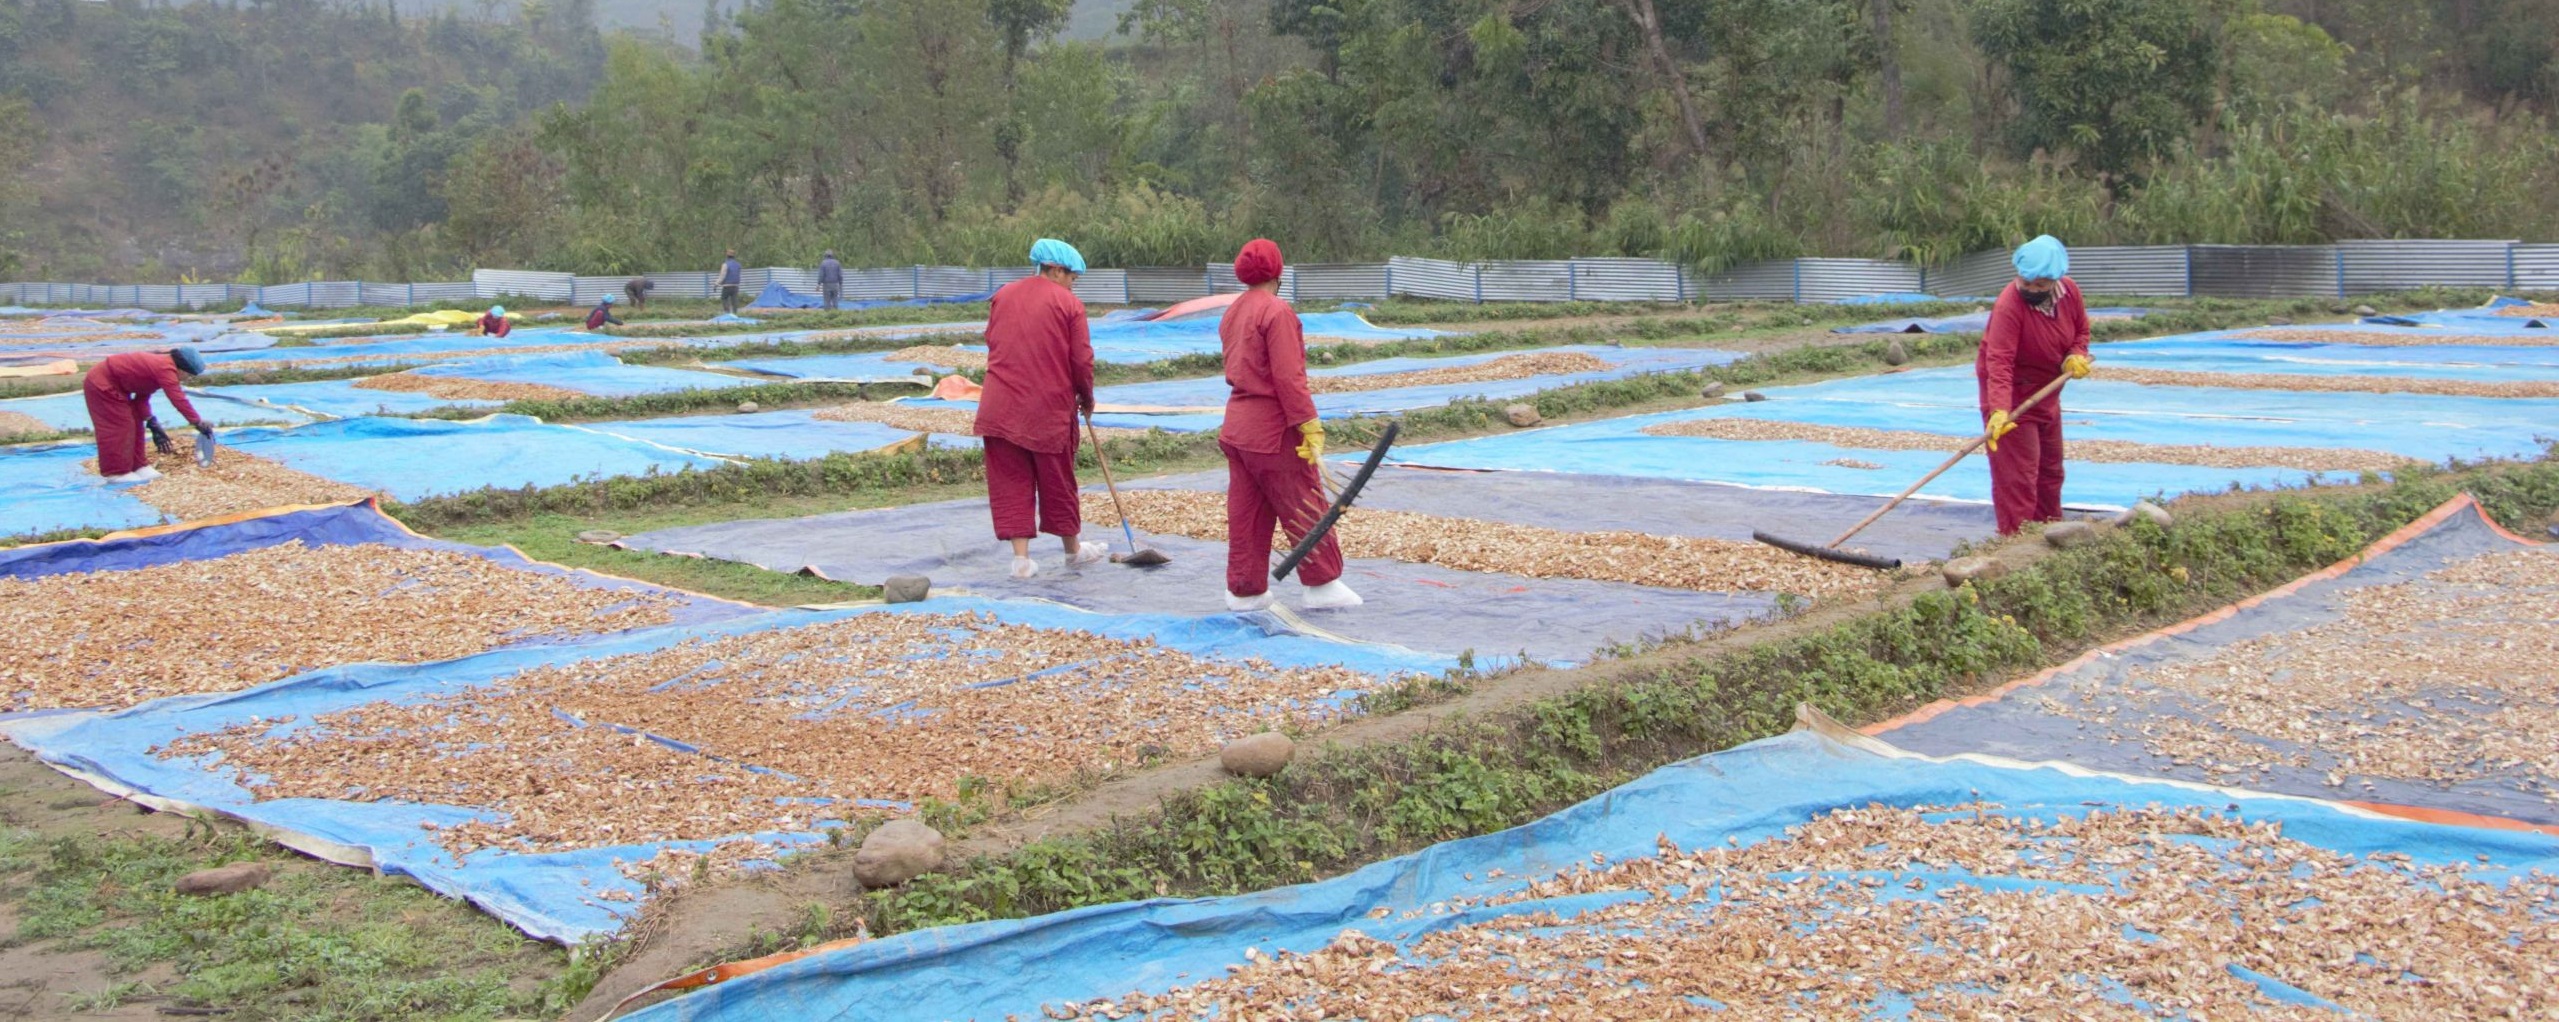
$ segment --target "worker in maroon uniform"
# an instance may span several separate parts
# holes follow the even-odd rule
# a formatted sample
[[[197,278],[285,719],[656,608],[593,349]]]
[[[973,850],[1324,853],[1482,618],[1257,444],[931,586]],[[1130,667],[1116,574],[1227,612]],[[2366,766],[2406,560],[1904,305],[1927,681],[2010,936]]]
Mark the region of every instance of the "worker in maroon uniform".
[[[1302,325],[1296,313],[1278,295],[1284,260],[1276,243],[1257,238],[1244,246],[1234,264],[1235,275],[1249,288],[1226,309],[1219,326],[1226,377],[1231,389],[1218,442],[1229,467],[1227,606],[1240,613],[1268,607],[1273,526],[1283,529],[1293,546],[1312,528],[1328,506],[1319,475],[1325,437],[1308,382]],[[1334,538],[1328,533],[1296,570],[1306,588],[1302,604],[1311,609],[1357,606],[1363,600],[1340,580],[1344,563]]]
[[[2091,370],[2091,327],[2083,295],[2068,275],[2068,252],[2062,243],[2047,234],[2019,247],[2012,260],[2018,277],[1998,296],[1977,358],[1976,371],[1990,459],[1998,532],[2013,535],[2027,521],[2060,521],[2064,458],[2059,392],[2023,412],[2015,411],[2021,403],[2058,377],[2086,378]]]
[[[1061,240],[1040,239],[1029,253],[1038,274],[1008,284],[993,295],[987,329],[987,369],[973,428],[983,443],[989,503],[997,538],[1012,544],[1012,577],[1029,578],[1038,572],[1028,545],[1037,532],[1061,538],[1068,568],[1094,563],[1107,556],[1105,544],[1079,542],[1082,521],[1075,472],[1078,413],[1093,409],[1094,367],[1086,311],[1070,286],[1085,269],[1083,256]]]
[[[504,338],[510,333],[512,325],[502,306],[493,305],[488,312],[475,322],[475,328],[481,335]]]
[[[180,375],[195,376],[204,372],[204,361],[193,347],[180,347],[164,353],[136,352],[111,355],[86,374],[84,395],[96,443],[98,471],[111,482],[139,482],[159,477],[150,465],[144,447],[144,429],[148,428],[162,453],[176,452],[151,416],[150,397],[154,392],[165,392],[171,405],[204,436],[213,437],[214,430],[203,421],[181,388]]]

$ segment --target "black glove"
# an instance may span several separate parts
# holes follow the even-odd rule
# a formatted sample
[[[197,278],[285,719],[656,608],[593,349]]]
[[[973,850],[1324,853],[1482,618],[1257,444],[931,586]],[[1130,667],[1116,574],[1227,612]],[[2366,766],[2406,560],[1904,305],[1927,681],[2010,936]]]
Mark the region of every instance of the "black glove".
[[[193,424],[195,429],[203,438],[212,439],[215,435],[215,430],[208,424],[200,421]]]
[[[1089,416],[1095,411],[1095,403],[1093,395],[1085,393],[1077,395],[1077,406],[1081,414]]]
[[[167,433],[155,419],[146,419],[145,424],[151,436],[156,450],[162,455],[173,455],[177,453],[173,443]]]

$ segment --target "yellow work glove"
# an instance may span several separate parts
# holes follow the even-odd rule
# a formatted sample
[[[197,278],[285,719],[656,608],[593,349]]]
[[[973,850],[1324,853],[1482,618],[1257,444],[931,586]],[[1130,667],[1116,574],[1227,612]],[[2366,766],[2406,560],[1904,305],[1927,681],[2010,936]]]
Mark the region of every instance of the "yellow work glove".
[[[1999,439],[2017,428],[2017,424],[2011,420],[2009,410],[1999,409],[1992,412],[1987,422],[1985,434],[1987,438],[1987,449],[1992,453],[1996,453]]]
[[[2083,379],[2089,376],[2093,368],[2093,362],[2089,355],[2083,354],[2074,354],[2067,357],[2062,366],[2072,379]]]
[[[1298,426],[1301,436],[1301,442],[1294,453],[1311,465],[1319,464],[1325,450],[1325,432],[1319,420],[1311,420]]]

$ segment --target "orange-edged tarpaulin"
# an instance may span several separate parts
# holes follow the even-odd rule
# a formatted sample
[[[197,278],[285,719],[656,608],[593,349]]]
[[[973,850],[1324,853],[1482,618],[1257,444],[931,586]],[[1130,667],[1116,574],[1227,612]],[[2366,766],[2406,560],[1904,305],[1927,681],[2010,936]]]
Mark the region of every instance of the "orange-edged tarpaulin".
[[[1220,313],[1237,299],[1241,293],[1226,293],[1185,301],[1169,307],[1151,316],[1145,317],[1145,321],[1164,322],[1213,313]]]

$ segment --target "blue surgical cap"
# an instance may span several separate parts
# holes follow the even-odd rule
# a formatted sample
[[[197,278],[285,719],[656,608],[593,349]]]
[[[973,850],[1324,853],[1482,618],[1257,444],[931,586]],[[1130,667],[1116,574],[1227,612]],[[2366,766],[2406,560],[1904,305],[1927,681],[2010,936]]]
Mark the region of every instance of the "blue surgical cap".
[[[1034,243],[1029,254],[1030,262],[1036,266],[1056,265],[1078,274],[1086,272],[1086,263],[1078,250],[1066,243],[1057,239],[1041,238]]]
[[[2041,235],[2019,247],[2013,257],[2013,263],[2019,277],[2026,279],[2059,279],[2069,273],[2069,254],[2063,243],[2049,235]]]

